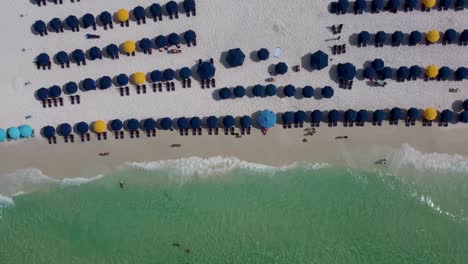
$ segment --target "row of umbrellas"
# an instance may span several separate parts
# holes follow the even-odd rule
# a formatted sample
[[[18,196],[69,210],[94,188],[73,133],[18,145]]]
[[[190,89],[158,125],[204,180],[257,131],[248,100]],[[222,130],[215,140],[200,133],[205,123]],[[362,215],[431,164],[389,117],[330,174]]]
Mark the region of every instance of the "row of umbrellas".
[[[282,88],[282,92],[284,96],[288,97],[292,97],[299,93],[301,93],[303,97],[308,98],[314,97],[314,88],[311,86],[306,86],[299,90],[299,89],[292,85],[287,85]],[[247,89],[242,86],[237,86],[233,88],[223,88],[218,90],[218,94],[220,98],[224,100],[232,98],[234,95],[234,98],[241,98],[247,95]],[[278,89],[274,84],[269,84],[265,86],[258,84],[250,88],[252,93],[256,97],[261,97],[274,96],[278,94]],[[328,99],[334,96],[334,90],[330,86],[326,86],[321,89],[321,96]]]
[[[235,48],[227,51],[226,57],[226,61],[230,67],[238,67],[243,65],[246,56],[244,52],[239,48]],[[269,59],[270,53],[268,49],[264,48],[260,48],[260,49],[256,51],[257,59],[260,61],[264,61]]]
[[[4,129],[0,128],[0,142],[4,142],[6,140],[16,140],[22,138],[29,138],[33,136],[33,129],[28,125],[25,124],[18,127],[12,127],[8,128],[6,131]]]
[[[64,27],[74,31],[79,29],[80,27],[85,28],[95,27],[97,22],[105,26],[110,25],[113,21],[113,17],[111,13],[107,11],[103,11],[99,15],[95,16],[92,14],[88,13],[82,16],[81,19],[73,15],[68,16],[63,22],[61,19],[56,17],[49,21],[48,26],[43,20],[38,20],[32,25],[35,32],[42,35],[47,34],[48,27],[57,33],[62,32]],[[144,7],[140,6],[135,7],[131,12],[135,19],[139,21],[148,16],[150,17],[157,18],[163,16],[163,9],[160,4],[154,3],[146,9]],[[129,22],[130,17],[130,12],[125,9],[119,9],[114,15],[115,20],[121,23]],[[174,1],[170,1],[165,4],[165,9],[168,15],[179,13],[178,3]],[[196,8],[195,0],[184,0],[182,6],[186,12],[194,12]]]
[[[421,43],[424,37],[430,43],[437,43],[441,38],[441,33],[437,30],[431,30],[425,33],[421,33],[420,31],[413,31],[407,35],[401,31],[396,31],[393,33],[389,34],[383,31],[379,31],[374,34],[374,40],[375,44],[385,44],[389,38],[388,34],[390,36],[392,46],[393,45],[399,45],[404,43],[408,43],[408,45],[413,46]],[[451,44],[456,43],[457,37],[461,43],[468,42],[468,30],[465,30],[458,34],[454,29],[447,29],[443,34],[442,39],[443,43]],[[358,45],[368,44],[371,40],[371,34],[367,31],[363,31],[358,34]],[[404,40],[407,38],[407,41]]]
[[[435,7],[437,0],[390,0],[386,1],[382,0],[371,0],[371,7],[374,12],[379,12],[384,10],[395,11],[403,7],[406,9],[414,9],[418,7],[418,6],[422,6],[426,9],[431,9]],[[349,11],[350,3],[348,0],[339,0],[333,3],[331,12],[344,14]],[[365,12],[368,6],[368,1],[364,0],[356,0],[354,3],[354,11],[357,13]],[[443,9],[447,9],[451,7],[454,1],[450,0],[440,0],[439,7]],[[463,8],[467,4],[467,0],[456,0],[455,8]]]

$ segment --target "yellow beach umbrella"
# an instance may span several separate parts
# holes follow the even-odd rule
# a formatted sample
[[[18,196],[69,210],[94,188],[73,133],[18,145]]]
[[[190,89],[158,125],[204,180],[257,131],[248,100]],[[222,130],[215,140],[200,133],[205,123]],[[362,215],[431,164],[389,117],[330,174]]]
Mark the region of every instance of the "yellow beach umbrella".
[[[94,122],[93,128],[94,132],[98,133],[102,133],[106,132],[107,128],[106,124],[105,122],[101,120],[98,120]]]
[[[439,31],[435,30],[430,30],[426,35],[426,39],[431,43],[435,43],[439,41],[440,37],[440,35]]]
[[[135,42],[129,40],[125,42],[124,42],[122,46],[123,49],[125,53],[131,53],[135,52],[136,48],[136,46]]]
[[[425,120],[430,121],[434,121],[437,117],[437,111],[433,108],[428,108],[424,110],[423,116]]]
[[[140,85],[144,83],[146,78],[145,79],[145,74],[142,72],[137,72],[132,75],[132,80],[135,84]]]
[[[115,13],[117,14],[115,14],[118,21],[122,23],[128,21],[129,19],[129,11],[125,9],[120,9]]]
[[[436,0],[423,0],[422,2],[425,7],[428,8],[433,8],[436,4]]]
[[[437,77],[439,72],[438,68],[434,65],[429,65],[425,70],[425,75],[429,78],[435,78]]]

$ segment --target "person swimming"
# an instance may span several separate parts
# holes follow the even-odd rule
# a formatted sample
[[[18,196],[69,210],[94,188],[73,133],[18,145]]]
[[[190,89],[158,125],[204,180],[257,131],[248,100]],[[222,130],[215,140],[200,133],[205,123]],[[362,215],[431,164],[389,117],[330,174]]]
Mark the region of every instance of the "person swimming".
[[[124,182],[122,179],[120,182],[120,188],[124,188]]]

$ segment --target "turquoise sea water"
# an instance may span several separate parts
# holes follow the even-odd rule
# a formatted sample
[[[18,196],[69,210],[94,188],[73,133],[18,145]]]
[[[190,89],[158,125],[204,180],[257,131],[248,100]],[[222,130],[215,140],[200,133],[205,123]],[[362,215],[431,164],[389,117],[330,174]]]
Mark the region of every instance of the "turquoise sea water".
[[[80,186],[68,186],[50,183],[33,192],[14,197],[14,204],[1,209],[0,230],[0,263],[257,263],[466,263],[468,256],[468,175],[412,172],[412,174],[398,176],[383,172],[370,173],[338,168],[311,169],[298,167],[274,172],[253,170],[246,168],[232,170],[226,173],[215,173],[208,177],[185,177],[183,181],[176,180],[178,171],[127,169]],[[120,189],[118,183],[123,178],[126,182],[125,190]]]

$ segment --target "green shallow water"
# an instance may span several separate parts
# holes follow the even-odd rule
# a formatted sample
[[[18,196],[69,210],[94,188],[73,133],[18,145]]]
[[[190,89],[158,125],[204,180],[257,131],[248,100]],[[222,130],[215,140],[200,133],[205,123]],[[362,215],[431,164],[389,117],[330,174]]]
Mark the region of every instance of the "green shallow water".
[[[368,173],[339,169],[293,169],[272,174],[239,169],[221,177],[194,178],[182,184],[173,180],[174,173],[159,171],[125,170],[81,186],[54,186],[15,198],[15,205],[3,210],[0,222],[0,263],[257,263],[465,263],[468,256],[468,224],[465,212],[468,212],[468,177],[462,175],[415,177],[397,177],[376,173]],[[125,190],[121,190],[117,184],[120,179],[125,179],[127,183]],[[181,248],[172,245],[180,242]]]

